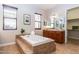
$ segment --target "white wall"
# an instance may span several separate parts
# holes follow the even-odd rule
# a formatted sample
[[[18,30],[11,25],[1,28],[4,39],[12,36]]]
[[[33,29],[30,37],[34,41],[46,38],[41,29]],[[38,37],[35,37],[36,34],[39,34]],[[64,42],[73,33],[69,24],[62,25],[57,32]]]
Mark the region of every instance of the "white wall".
[[[46,18],[43,16],[47,15],[43,13],[46,13],[42,10],[38,9],[39,8],[32,6],[34,5],[26,5],[20,4],[22,5],[18,4],[14,4],[16,5],[10,5],[18,8],[17,15],[17,30],[3,30],[3,7],[4,6],[0,5],[0,44],[3,44],[13,42],[15,41],[15,36],[18,34],[20,34],[20,29],[23,28],[26,30],[26,33],[29,33],[34,30],[34,13],[38,12],[42,14],[42,20],[43,20]],[[24,25],[23,22],[23,14],[27,14],[31,15],[31,25]]]
[[[64,17],[65,19],[65,44],[67,41],[67,29],[66,31],[67,27],[67,17],[66,13],[67,15],[67,10],[68,10],[72,8],[77,7],[79,6],[79,4],[61,4],[57,5],[54,9],[53,7],[53,12],[51,8],[51,12],[49,14],[51,15],[58,14],[59,17]]]

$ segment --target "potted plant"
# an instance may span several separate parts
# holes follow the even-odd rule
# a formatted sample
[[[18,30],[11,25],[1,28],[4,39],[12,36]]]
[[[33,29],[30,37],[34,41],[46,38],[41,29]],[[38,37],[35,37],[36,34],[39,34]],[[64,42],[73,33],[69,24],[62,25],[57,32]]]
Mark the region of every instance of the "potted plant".
[[[20,30],[21,34],[22,34],[26,31],[22,28],[21,27],[21,32]]]

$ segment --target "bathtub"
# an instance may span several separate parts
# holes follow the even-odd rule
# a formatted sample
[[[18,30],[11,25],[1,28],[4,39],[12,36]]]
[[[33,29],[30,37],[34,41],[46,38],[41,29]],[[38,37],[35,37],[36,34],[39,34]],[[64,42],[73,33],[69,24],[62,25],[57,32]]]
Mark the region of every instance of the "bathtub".
[[[24,35],[26,36],[21,36],[21,37],[31,44],[33,46],[37,46],[41,44],[44,44],[55,40],[48,38],[37,35]]]
[[[21,48],[19,48],[21,52],[22,50],[22,52],[27,54],[28,51],[30,51],[30,53],[39,54],[44,53],[42,54],[50,53],[54,52],[56,50],[56,46],[54,40],[52,39],[41,36],[37,35],[23,35],[25,36],[20,36],[16,38],[16,41],[17,45]],[[28,50],[26,49],[29,48]]]

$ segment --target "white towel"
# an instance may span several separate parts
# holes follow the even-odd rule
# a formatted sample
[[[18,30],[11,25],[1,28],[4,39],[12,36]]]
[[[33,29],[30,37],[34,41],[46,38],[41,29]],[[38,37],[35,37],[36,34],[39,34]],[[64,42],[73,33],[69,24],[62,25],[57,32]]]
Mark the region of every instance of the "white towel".
[[[31,35],[35,35],[35,32],[33,31],[32,30]]]

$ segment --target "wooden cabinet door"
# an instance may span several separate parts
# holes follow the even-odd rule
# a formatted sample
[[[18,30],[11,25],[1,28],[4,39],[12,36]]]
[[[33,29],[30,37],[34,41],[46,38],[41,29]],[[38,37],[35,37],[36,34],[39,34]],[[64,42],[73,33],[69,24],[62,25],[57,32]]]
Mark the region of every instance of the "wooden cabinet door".
[[[51,31],[43,30],[43,36],[49,38],[50,38],[56,41],[56,42],[63,43],[64,41],[64,34],[65,36],[64,31]]]
[[[43,30],[43,36],[45,37],[49,37],[49,32],[45,30]]]
[[[56,38],[56,32],[55,31],[51,31],[50,33],[50,37],[55,40]]]
[[[56,32],[56,41],[60,43],[63,43],[64,41],[64,33],[62,32]]]

